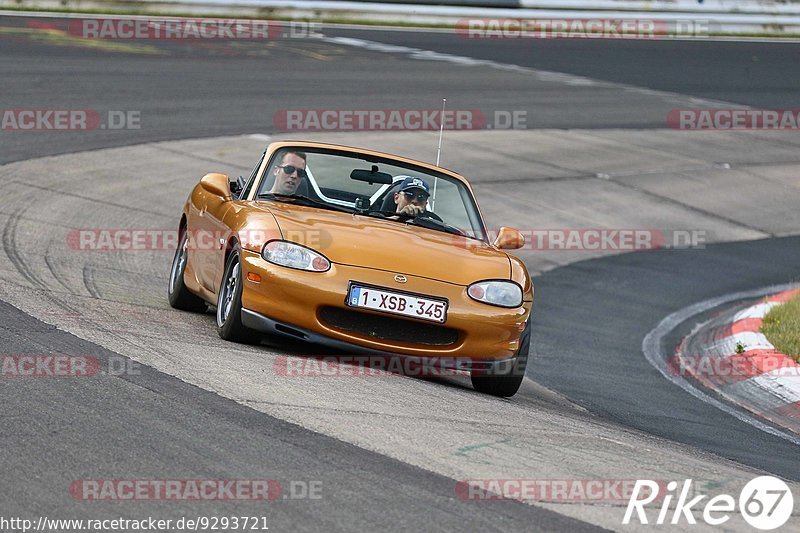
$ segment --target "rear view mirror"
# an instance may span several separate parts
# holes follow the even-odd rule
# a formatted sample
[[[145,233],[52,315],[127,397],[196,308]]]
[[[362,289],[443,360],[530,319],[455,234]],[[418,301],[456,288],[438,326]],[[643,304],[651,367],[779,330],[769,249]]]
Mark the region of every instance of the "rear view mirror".
[[[496,247],[500,249],[505,249],[512,250],[522,248],[525,243],[525,239],[521,232],[515,229],[507,227],[501,227],[498,235],[493,244]]]
[[[378,171],[378,167],[374,164],[371,169],[372,170],[354,169],[350,174],[350,178],[355,180],[367,182],[371,185],[374,183],[387,184],[392,184],[392,177],[390,174]]]
[[[208,173],[200,181],[200,186],[209,193],[219,196],[226,200],[230,199],[231,195],[230,188],[230,184],[228,176],[218,173]]]

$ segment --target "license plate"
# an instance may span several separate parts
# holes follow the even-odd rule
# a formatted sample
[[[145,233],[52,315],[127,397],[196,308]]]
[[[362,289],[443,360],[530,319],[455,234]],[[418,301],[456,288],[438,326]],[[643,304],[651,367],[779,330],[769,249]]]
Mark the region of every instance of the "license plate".
[[[397,293],[380,289],[352,284],[349,291],[347,302],[349,306],[369,309],[427,320],[442,323],[446,321],[447,302],[416,295]]]

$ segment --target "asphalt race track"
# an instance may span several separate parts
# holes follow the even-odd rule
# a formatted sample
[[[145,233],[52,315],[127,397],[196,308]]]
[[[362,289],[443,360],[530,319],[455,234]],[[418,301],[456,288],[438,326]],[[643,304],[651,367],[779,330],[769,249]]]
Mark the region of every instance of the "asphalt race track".
[[[351,95],[359,95],[358,104],[372,108],[437,109],[443,97],[449,97],[452,107],[530,111],[529,127],[580,128],[664,128],[667,107],[642,94],[628,93],[621,99],[617,89],[582,85],[557,86],[506,72],[465,78],[462,70],[441,69],[436,61],[422,61],[412,65],[398,58],[314,40],[271,41],[267,43],[202,43],[113,41],[102,46],[86,46],[70,35],[38,33],[16,18],[4,18],[2,70],[15,76],[3,76],[5,107],[57,104],[71,109],[85,107],[88,99],[96,110],[123,109],[140,110],[145,121],[141,131],[88,132],[76,138],[52,134],[5,140],[0,163],[29,157],[156,140],[270,131],[275,111],[311,105],[317,108],[356,108]],[[589,40],[470,40],[437,33],[380,32],[326,29],[325,36],[354,38],[495,61],[705,99],[766,108],[791,108],[800,82],[794,43],[672,42]],[[329,73],[321,86],[311,82],[323,73]]]
[[[0,256],[0,354],[92,354],[106,370],[118,365],[135,371],[75,379],[0,379],[2,435],[0,516],[67,518],[264,515],[271,530],[585,531],[620,528],[625,502],[462,501],[455,486],[460,479],[702,479],[706,490],[738,491],[743,482],[766,472],[790,481],[796,496],[800,473],[797,445],[728,416],[663,379],[642,355],[642,340],[663,317],[703,299],[799,280],[800,255],[796,132],[691,135],[665,130],[668,111],[688,107],[797,108],[797,43],[702,41],[479,41],[441,33],[324,28],[324,38],[248,42],[86,41],[67,34],[59,20],[0,17],[1,109],[82,109],[133,112],[141,118],[138,129],[41,132],[0,131],[0,174],[6,186],[0,202],[3,250]],[[455,109],[527,112],[526,131],[471,131],[446,134],[444,162],[474,179],[477,196],[486,217],[524,227],[648,227],[708,229],[709,242],[700,248],[619,254],[520,253],[535,276],[536,295],[529,379],[515,398],[500,400],[479,395],[463,382],[396,378],[291,381],[272,375],[276,358],[314,353],[310,347],[269,341],[258,347],[235,346],[217,339],[212,317],[170,310],[164,295],[171,252],[79,253],[64,244],[72,228],[172,228],[189,189],[206,170],[247,173],[268,139],[308,137],[362,145],[429,159],[437,138],[431,132],[281,132],[273,117],[288,109],[436,109],[444,96]],[[89,502],[70,496],[69,485],[81,479],[276,479],[285,490],[276,502]],[[290,486],[319,483],[322,498],[291,497]],[[678,326],[665,343],[673,347],[696,323]],[[746,530],[745,522],[733,520],[730,530]]]
[[[641,339],[665,316],[671,312],[716,295],[779,284],[791,279],[800,251],[800,239],[793,237],[741,243],[714,244],[703,250],[686,250],[623,255],[579,263],[548,272],[537,278],[541,304],[537,317],[538,328],[532,342],[537,355],[532,373],[540,382],[561,392],[594,412],[648,432],[716,452],[737,461],[796,480],[800,475],[796,457],[796,445],[760,431],[745,430],[741,423],[684,393],[665,380],[653,379],[658,374],[636,350],[641,350]],[[675,346],[693,326],[694,322],[676,330],[667,346]],[[601,321],[593,320],[599,309],[615,320]],[[753,261],[753,257],[768,257],[771,261]],[[563,364],[565,357],[571,361],[570,367]]]

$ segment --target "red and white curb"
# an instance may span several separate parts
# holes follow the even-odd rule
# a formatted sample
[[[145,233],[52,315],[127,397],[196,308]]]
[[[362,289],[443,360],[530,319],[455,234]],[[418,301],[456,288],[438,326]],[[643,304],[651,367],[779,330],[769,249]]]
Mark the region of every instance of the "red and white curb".
[[[800,436],[800,366],[793,359],[778,351],[760,331],[765,316],[774,307],[780,305],[799,293],[800,289],[791,289],[724,311],[713,319],[695,328],[678,346],[674,355],[666,361],[666,370],[675,377],[695,380],[725,399]]]

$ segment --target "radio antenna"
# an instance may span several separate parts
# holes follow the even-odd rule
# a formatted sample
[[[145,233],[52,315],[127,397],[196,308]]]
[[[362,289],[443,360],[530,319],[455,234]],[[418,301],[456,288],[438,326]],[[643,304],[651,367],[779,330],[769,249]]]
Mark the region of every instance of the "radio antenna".
[[[443,102],[442,111],[440,118],[440,132],[437,151],[436,166],[439,166],[442,141],[444,122],[444,117],[446,105],[446,98],[443,98]]]
[[[440,131],[437,150],[436,165],[438,167],[440,163],[440,159],[444,122],[444,117],[446,105],[446,98],[443,98],[442,112],[440,116]],[[434,184],[433,193],[431,196],[431,209],[433,212],[435,205],[435,200],[438,181],[438,177],[436,175],[434,178]]]

